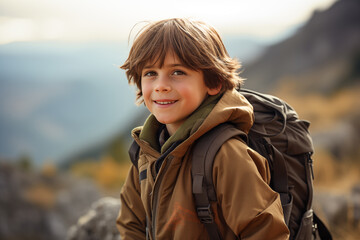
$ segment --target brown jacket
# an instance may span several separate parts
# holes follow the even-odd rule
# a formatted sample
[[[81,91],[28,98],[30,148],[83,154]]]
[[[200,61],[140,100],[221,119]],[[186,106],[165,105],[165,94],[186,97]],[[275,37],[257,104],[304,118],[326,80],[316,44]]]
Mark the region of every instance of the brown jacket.
[[[197,217],[192,194],[191,161],[189,154],[193,142],[216,125],[225,122],[230,122],[247,133],[253,122],[253,115],[252,108],[243,96],[234,90],[226,92],[205,119],[192,125],[190,136],[186,139],[166,156],[157,175],[153,167],[161,154],[148,143],[138,137],[142,127],[134,129],[133,136],[141,148],[139,157],[138,168],[132,165],[127,179],[121,191],[121,199],[122,205],[117,221],[117,225],[123,240],[146,238],[146,225],[148,224],[150,239],[208,239],[207,231]],[[249,148],[241,141],[237,139],[229,139],[221,148],[214,161],[213,172],[213,179],[218,201],[212,204],[212,208],[215,213],[215,218],[224,239],[236,239],[236,235],[241,239],[289,239],[289,233],[284,221],[279,195],[269,187],[270,173],[266,160],[257,153]]]

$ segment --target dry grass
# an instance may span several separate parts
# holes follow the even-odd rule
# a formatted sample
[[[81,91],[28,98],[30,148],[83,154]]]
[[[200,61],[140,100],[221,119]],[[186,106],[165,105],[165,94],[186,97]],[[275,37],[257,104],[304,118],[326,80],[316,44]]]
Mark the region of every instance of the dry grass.
[[[24,198],[30,202],[38,206],[48,209],[50,209],[54,207],[56,199],[56,191],[54,190],[49,186],[39,183],[38,183],[26,189],[24,193]]]
[[[347,226],[340,228],[335,229],[334,232],[334,240],[338,239],[339,240],[359,240],[360,232],[360,226],[351,226],[347,225]]]
[[[314,184],[316,188],[321,189],[327,189],[332,191],[339,192],[348,193],[355,184],[360,182],[360,163],[353,161],[336,161],[334,157],[327,151],[323,149],[317,149],[314,155],[314,173],[315,177]]]
[[[356,87],[349,89],[344,89],[330,96],[325,96],[313,93],[304,96],[297,93],[295,85],[289,84],[283,84],[275,94],[275,95],[280,97],[290,104],[297,112],[301,118],[311,121],[311,130],[315,131],[332,127],[336,123],[351,115],[355,112],[360,112],[360,87]]]
[[[74,164],[71,168],[71,173],[77,176],[81,177],[85,177],[93,179],[99,186],[106,190],[119,190],[124,182],[128,173],[131,164],[129,160],[128,163],[119,163],[110,157],[105,156],[99,161],[95,161],[89,160]]]

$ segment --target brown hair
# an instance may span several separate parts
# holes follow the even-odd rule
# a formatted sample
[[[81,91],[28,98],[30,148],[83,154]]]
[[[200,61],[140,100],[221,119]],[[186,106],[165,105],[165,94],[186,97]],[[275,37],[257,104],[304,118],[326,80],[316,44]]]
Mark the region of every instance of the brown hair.
[[[136,36],[128,57],[124,64],[120,68],[126,70],[127,77],[130,84],[135,83],[138,89],[137,100],[142,103],[141,78],[141,73],[146,63],[159,61],[161,67],[163,65],[165,57],[168,52],[173,51],[184,65],[194,70],[203,70],[205,85],[210,88],[216,88],[221,85],[223,91],[239,87],[243,80],[238,76],[238,72],[241,66],[237,60],[230,57],[219,35],[214,28],[202,22],[179,18],[173,18],[159,21],[149,24],[142,29]]]

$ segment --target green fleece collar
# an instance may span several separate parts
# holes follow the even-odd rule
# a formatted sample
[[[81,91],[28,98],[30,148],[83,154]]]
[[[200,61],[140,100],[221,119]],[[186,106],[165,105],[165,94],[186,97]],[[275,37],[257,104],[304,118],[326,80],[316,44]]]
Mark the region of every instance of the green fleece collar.
[[[168,140],[164,144],[160,149],[158,132],[160,127],[162,124],[156,120],[155,116],[151,113],[145,122],[142,130],[139,137],[143,140],[149,143],[151,146],[162,154],[174,143],[178,141],[182,141],[188,138],[192,134],[196,131],[212,110],[216,104],[223,94],[219,94],[212,96],[208,96],[203,102],[186,120]]]

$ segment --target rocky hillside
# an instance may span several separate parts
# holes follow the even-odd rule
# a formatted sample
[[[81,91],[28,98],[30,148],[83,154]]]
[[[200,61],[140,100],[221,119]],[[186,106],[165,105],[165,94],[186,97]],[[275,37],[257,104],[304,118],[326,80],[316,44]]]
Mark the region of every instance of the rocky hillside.
[[[339,0],[333,4],[330,8],[322,12],[318,11],[314,12],[310,20],[291,37],[275,45],[269,47],[257,61],[244,66],[243,75],[247,80],[244,87],[266,91],[272,91],[285,81],[293,81],[299,89],[306,92],[311,91],[326,93],[332,92],[345,84],[354,84],[354,81],[359,82],[360,40],[360,1],[356,0]]]

